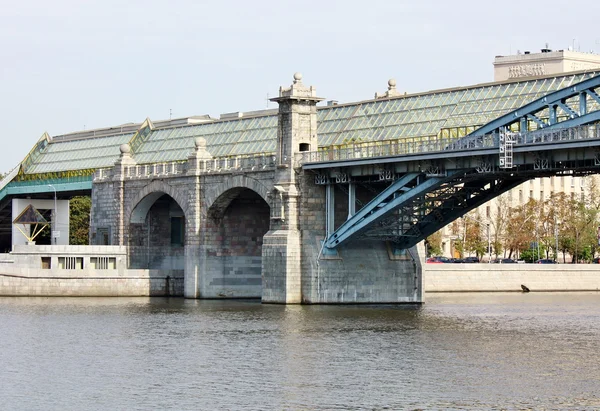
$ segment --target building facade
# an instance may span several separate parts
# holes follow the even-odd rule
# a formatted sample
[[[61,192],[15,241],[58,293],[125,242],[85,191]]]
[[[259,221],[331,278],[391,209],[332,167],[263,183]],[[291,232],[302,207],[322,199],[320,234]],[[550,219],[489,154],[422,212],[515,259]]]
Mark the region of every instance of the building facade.
[[[600,68],[600,55],[591,52],[587,53],[570,50],[552,50],[546,47],[541,49],[539,53],[532,53],[528,51],[514,55],[506,56],[496,56],[493,63],[494,67],[494,81],[504,81],[512,79],[543,76],[585,70],[596,70]]]

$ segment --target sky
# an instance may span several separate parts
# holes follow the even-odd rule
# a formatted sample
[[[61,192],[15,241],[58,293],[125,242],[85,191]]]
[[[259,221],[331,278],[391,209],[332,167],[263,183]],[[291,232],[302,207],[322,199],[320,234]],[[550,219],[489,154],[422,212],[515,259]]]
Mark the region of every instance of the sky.
[[[576,50],[600,53],[600,33],[597,22],[600,6],[599,0],[581,0],[568,3],[556,0],[503,1],[465,0],[444,1],[420,0],[303,0],[206,1],[200,0],[92,0],[16,1],[0,0],[0,173],[11,170],[25,157],[45,131],[51,136],[127,123],[208,114],[217,119],[221,113],[277,108],[269,99],[278,95],[279,86],[290,86],[295,72],[302,72],[304,84],[316,86],[318,96],[343,102],[366,100],[387,89],[387,79],[396,78],[398,91],[410,93],[493,81],[493,56],[516,54],[517,50],[537,52],[547,44],[551,49],[565,49],[574,45]]]

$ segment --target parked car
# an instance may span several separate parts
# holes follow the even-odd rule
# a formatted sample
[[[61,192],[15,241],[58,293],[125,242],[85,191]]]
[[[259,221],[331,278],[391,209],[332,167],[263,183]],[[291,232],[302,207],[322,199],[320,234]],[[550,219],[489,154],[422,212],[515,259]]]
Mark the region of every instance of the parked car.
[[[557,262],[555,260],[549,259],[540,259],[534,262],[537,264],[556,264]]]
[[[595,257],[597,258],[592,259],[592,263],[595,264],[600,264],[600,257]]]
[[[427,263],[439,264],[444,263],[449,263],[451,262],[449,258],[442,256],[433,256],[435,257],[431,257],[426,260]]]
[[[493,261],[493,263],[506,264],[513,263],[517,263],[517,261],[510,258],[501,258]]]
[[[461,260],[462,263],[479,263],[480,261],[478,257],[474,257],[473,256],[469,257],[466,257]]]

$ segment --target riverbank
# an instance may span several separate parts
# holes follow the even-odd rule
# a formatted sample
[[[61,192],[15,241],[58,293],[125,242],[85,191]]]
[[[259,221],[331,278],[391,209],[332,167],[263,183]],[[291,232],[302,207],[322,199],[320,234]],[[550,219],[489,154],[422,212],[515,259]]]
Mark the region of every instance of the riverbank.
[[[0,296],[116,296],[120,297],[135,296],[184,296],[184,270],[152,269],[132,269],[127,267],[127,248],[120,246],[17,246],[11,254],[0,254]],[[600,264],[495,264],[477,263],[473,264],[422,264],[423,278],[422,284],[424,293],[455,292],[520,292],[524,284],[531,292],[546,291],[600,291]],[[353,291],[348,285],[345,289],[350,296]],[[227,298],[230,294],[224,293],[218,297]],[[379,275],[386,275],[383,270]]]
[[[478,263],[480,264],[424,264],[423,275],[423,285],[425,293],[446,292],[499,292],[522,291],[521,285],[525,285],[531,292],[540,291],[600,291],[600,265],[595,264],[492,264]]]

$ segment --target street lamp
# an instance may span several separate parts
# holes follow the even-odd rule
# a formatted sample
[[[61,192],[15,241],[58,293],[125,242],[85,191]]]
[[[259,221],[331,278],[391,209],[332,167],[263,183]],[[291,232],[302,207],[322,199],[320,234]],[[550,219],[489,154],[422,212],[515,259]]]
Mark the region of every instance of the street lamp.
[[[554,217],[554,226],[555,244],[555,261],[559,262],[558,261],[558,224],[556,214]]]
[[[491,246],[490,227],[490,223],[487,223],[487,228],[488,246],[488,264],[491,263]]]
[[[54,191],[54,208],[53,212],[51,236],[54,244],[56,245],[56,237],[55,237],[57,225],[57,195],[55,187],[51,184],[47,185],[52,188]]]

